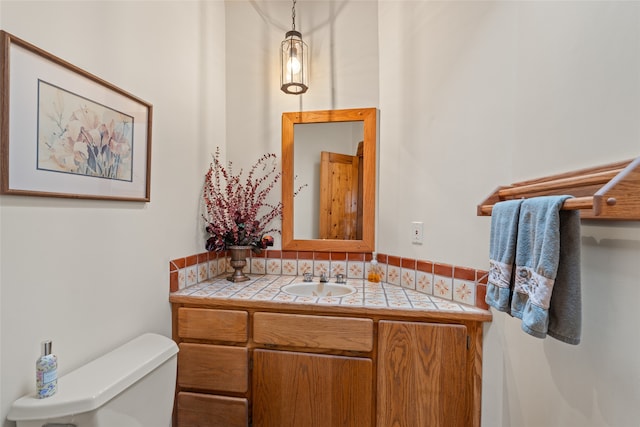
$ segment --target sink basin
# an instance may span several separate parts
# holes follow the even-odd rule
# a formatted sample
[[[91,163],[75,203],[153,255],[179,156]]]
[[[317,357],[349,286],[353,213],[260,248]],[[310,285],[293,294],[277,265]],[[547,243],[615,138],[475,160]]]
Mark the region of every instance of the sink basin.
[[[282,287],[282,291],[295,296],[322,297],[329,297],[327,296],[340,297],[350,295],[356,292],[355,288],[351,286],[343,284],[331,283],[303,282],[286,285]]]

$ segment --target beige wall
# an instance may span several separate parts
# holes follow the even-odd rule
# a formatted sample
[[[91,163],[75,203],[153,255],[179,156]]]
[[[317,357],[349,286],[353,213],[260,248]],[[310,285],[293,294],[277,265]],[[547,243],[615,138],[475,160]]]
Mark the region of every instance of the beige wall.
[[[41,340],[52,339],[62,374],[141,333],[149,331],[170,335],[170,307],[168,303],[168,260],[204,250],[198,213],[200,185],[215,141],[224,139],[224,4],[217,2],[140,1],[136,2],[102,1],[10,1],[0,0],[0,27],[154,104],[150,203],[116,202],[9,196],[0,196],[0,424],[9,426],[4,417],[12,401],[35,388],[35,364]]]
[[[362,107],[380,107],[380,152],[378,251],[477,268],[487,268],[489,218],[475,217],[475,205],[497,186],[522,179],[639,156],[640,70],[640,4],[633,2],[576,2],[298,1],[298,26],[313,52],[311,90],[300,98],[279,92],[276,48],[290,26],[290,2],[148,1],[29,2],[0,0],[1,27],[155,104],[151,203],[141,204],[0,196],[0,419],[14,399],[32,389],[33,366],[41,339],[53,338],[63,373],[144,330],[170,333],[167,260],[202,251],[201,225],[198,214],[200,184],[211,153],[218,144],[238,166],[245,166],[266,151],[280,152],[280,114],[285,111]],[[584,223],[583,231],[584,334],[579,347],[530,337],[519,330],[519,322],[499,313],[486,329],[483,410],[483,425],[505,427],[634,426],[640,416],[640,347],[635,338],[638,320],[634,304],[640,296],[635,266],[640,258],[640,225],[636,223]],[[425,243],[417,246],[409,242],[410,221],[424,221]]]
[[[381,174],[378,245],[379,251],[479,268],[487,267],[490,218],[475,217],[475,206],[498,186],[522,180],[640,156],[640,2],[381,2],[379,11],[380,45]],[[639,319],[635,305],[640,296],[637,265],[640,260],[640,223],[582,222],[583,337],[580,346],[570,346],[553,339],[539,340],[520,331],[520,322],[498,312],[486,330],[484,366],[483,426],[511,427],[632,427],[640,420],[640,345],[635,338]],[[416,247],[409,242],[409,222],[425,221],[425,244]]]
[[[261,153],[270,152],[281,153],[281,118],[283,112],[372,107],[378,107],[378,56],[377,3],[370,1],[342,2],[313,1],[301,0],[296,9],[296,29],[301,31],[303,39],[308,45],[311,65],[310,88],[303,96],[286,95],[279,88],[279,46],[287,31],[291,30],[291,1],[256,1],[258,2],[232,1],[226,3],[227,46],[226,51],[226,77],[227,153],[237,166],[250,166]],[[280,187],[272,193],[280,198]]]

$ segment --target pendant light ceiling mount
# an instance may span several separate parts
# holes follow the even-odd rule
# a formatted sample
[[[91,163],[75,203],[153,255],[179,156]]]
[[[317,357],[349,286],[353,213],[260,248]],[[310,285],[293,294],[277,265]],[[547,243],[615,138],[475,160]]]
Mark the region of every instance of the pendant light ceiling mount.
[[[305,93],[308,89],[308,76],[309,72],[308,59],[308,48],[306,44],[302,39],[302,34],[296,30],[295,25],[296,11],[295,13],[296,0],[293,0],[292,13],[292,29],[286,33],[285,38],[281,43],[280,56],[280,75],[281,90],[288,94],[300,94]]]

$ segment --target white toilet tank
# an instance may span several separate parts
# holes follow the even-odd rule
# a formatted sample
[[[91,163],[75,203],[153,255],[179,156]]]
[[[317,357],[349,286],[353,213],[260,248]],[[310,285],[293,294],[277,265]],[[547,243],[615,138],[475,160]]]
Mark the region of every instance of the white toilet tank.
[[[63,427],[170,427],[174,399],[178,348],[174,341],[161,335],[149,333],[140,336],[93,361],[59,378],[57,394],[44,399],[38,399],[34,393],[20,398],[13,403],[7,418],[17,422],[17,427],[41,427],[49,425]]]

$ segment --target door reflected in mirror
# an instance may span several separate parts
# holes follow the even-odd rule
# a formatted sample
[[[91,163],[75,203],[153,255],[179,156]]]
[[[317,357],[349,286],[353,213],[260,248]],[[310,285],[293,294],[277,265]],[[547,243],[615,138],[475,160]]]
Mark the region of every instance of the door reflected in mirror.
[[[338,239],[351,240],[362,239],[362,161],[364,129],[362,120],[352,122],[304,123],[294,124],[294,175],[299,183],[306,183],[307,187],[294,198],[294,239]]]
[[[341,251],[362,252],[374,251],[376,139],[376,122],[377,110],[373,108],[284,113],[282,118],[283,198],[283,250]],[[305,185],[304,189],[294,197],[294,188]]]

